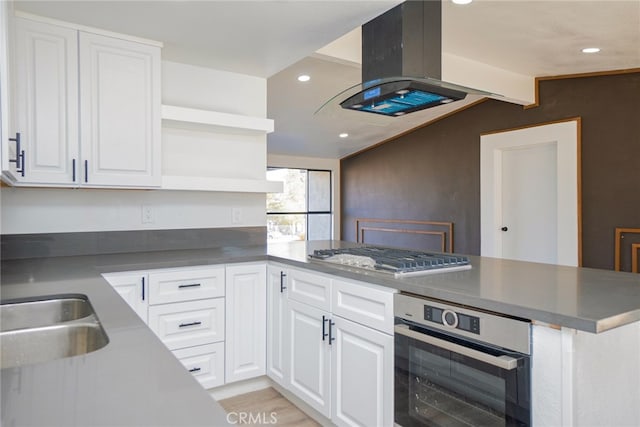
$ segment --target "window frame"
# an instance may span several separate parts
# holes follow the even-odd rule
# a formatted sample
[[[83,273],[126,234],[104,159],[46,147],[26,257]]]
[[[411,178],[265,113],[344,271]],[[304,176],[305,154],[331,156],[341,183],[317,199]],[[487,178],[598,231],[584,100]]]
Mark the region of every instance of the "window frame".
[[[307,172],[306,173],[305,204],[305,211],[266,211],[267,218],[270,215],[305,215],[306,219],[305,226],[305,241],[309,241],[309,215],[330,215],[330,223],[329,228],[330,234],[327,239],[333,239],[334,216],[333,211],[333,187],[334,181],[333,171],[329,169],[308,168],[294,167],[267,166],[267,172],[271,169],[293,169]],[[329,211],[309,211],[309,172],[325,172],[329,174]]]

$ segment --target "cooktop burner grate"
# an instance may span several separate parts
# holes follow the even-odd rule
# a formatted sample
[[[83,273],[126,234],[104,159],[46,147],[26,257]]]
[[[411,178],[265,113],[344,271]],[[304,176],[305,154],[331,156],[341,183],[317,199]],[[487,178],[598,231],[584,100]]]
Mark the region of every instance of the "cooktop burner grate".
[[[364,268],[395,273],[396,277],[408,275],[417,275],[448,271],[465,270],[471,268],[469,257],[451,254],[431,253],[413,250],[374,247],[368,246],[366,247],[329,249],[315,250],[313,254],[309,255],[311,259]]]

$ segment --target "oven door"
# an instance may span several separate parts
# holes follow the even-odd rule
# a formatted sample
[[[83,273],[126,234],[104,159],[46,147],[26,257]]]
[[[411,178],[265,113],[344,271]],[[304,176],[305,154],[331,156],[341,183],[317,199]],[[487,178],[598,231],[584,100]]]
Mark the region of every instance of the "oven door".
[[[418,426],[530,426],[530,356],[484,345],[398,319],[395,330],[395,423],[403,427]]]

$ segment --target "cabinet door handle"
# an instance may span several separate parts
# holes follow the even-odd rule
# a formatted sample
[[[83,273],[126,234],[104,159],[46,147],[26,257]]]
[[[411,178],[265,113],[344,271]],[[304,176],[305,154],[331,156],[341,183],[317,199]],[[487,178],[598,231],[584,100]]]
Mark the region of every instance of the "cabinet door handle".
[[[330,336],[330,333],[328,334],[327,335],[325,325],[328,320],[329,322],[329,320],[324,314],[322,317],[322,340],[325,341],[326,336]],[[329,330],[330,332],[330,329]]]
[[[200,321],[194,321],[196,322],[183,323],[179,325],[180,328],[194,326],[200,325],[203,323]]]
[[[178,288],[181,289],[188,288],[199,287],[202,285],[199,283],[194,283],[192,284],[187,284],[179,285]]]
[[[84,182],[87,183],[88,181],[88,160],[85,160],[84,163],[85,174],[84,178]]]
[[[286,288],[287,289],[285,285],[284,287],[284,279],[286,276],[286,272],[285,274],[282,270],[280,273],[280,290],[282,294]]]
[[[329,339],[329,345],[332,345],[332,341],[336,340],[335,339],[335,337],[333,337],[332,330],[333,328],[331,327],[335,326],[335,322],[334,322],[329,319],[329,331],[328,335]]]
[[[10,141],[16,142],[16,155],[15,159],[9,159],[9,162],[16,163],[16,172],[20,173],[23,178],[25,175],[25,152],[21,148],[21,134],[17,131],[15,138],[9,138],[9,142]]]
[[[145,298],[145,278],[143,277],[141,278],[142,288],[142,299],[144,302]]]
[[[189,369],[189,372],[193,373],[198,372],[202,369],[198,367],[194,367],[194,368]]]
[[[76,158],[72,159],[72,182],[75,182],[76,180]]]

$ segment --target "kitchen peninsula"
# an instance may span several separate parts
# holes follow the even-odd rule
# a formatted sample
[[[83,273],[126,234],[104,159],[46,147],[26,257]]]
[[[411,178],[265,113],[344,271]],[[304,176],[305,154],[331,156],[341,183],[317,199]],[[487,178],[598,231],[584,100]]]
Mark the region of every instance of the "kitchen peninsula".
[[[324,241],[241,247],[5,260],[2,264],[2,300],[57,294],[86,294],[111,340],[106,347],[93,353],[41,364],[2,370],[2,425],[36,425],[44,422],[69,425],[134,424],[174,425],[188,423],[194,425],[220,425],[226,423],[223,411],[198,385],[99,275],[108,272],[254,262],[285,265],[314,273],[410,293],[532,321],[533,357],[533,424],[549,425],[555,422],[580,424],[588,418],[594,424],[637,424],[640,420],[640,408],[629,403],[640,400],[640,366],[636,363],[640,354],[640,278],[635,274],[521,262],[470,256],[472,269],[464,271],[396,279],[392,275],[310,261],[307,255],[315,249],[355,246],[349,242]]]

